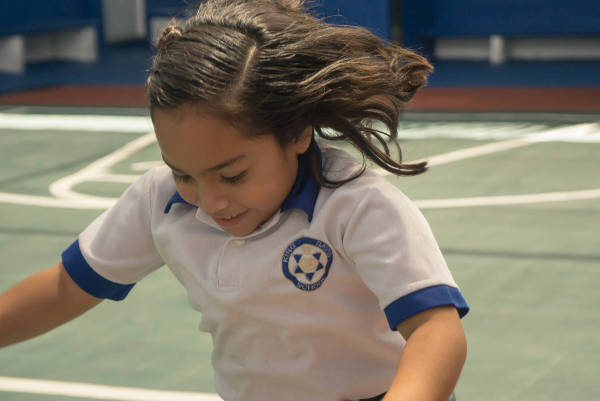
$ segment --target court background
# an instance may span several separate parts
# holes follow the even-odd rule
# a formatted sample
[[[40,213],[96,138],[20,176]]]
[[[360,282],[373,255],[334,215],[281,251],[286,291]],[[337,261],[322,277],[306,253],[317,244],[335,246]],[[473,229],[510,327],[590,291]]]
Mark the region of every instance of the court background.
[[[472,309],[463,322],[468,338],[469,356],[456,392],[460,400],[586,400],[600,397],[599,375],[600,323],[598,283],[600,278],[600,203],[593,193],[586,192],[589,198],[544,202],[544,196],[528,203],[462,207],[422,207],[456,279]],[[489,52],[481,59],[432,58],[436,70],[428,87],[411,104],[400,127],[406,159],[411,160],[520,139],[529,135],[559,132],[552,139],[441,163],[419,178],[391,179],[415,201],[515,195],[593,191],[600,188],[597,131],[600,109],[600,61],[590,58],[508,59],[498,65],[491,62]],[[214,392],[210,367],[210,338],[196,330],[200,317],[188,307],[184,292],[164,268],[139,283],[123,303],[105,302],[81,318],[37,339],[0,350],[1,400],[184,399],[184,394],[159,393],[153,390],[188,392],[198,400]],[[146,117],[143,81],[152,49],[148,39],[108,41],[100,37],[97,59],[85,63],[52,59],[27,63],[23,73],[0,73],[0,191],[4,193],[52,198],[48,186],[56,180],[77,172],[149,132],[143,125],[126,133],[100,118]],[[5,257],[0,273],[0,291],[58,260],[60,253],[101,210],[38,206],[15,202],[0,202],[0,250]],[[140,162],[159,161],[156,147],[150,144],[108,168],[112,174],[140,175]],[[127,183],[87,181],[74,187],[78,192],[99,197],[117,197]],[[81,115],[95,116],[95,129],[67,125]],[[26,128],[33,116],[60,118],[40,128]],[[336,11],[348,3],[360,18],[360,2],[322,3]],[[597,41],[592,23],[590,30],[566,36]],[[433,32],[419,47],[424,52],[434,52]],[[25,117],[23,125],[4,123],[7,116]],[[111,387],[77,388],[67,382],[94,384]],[[539,40],[557,33],[525,32]],[[409,14],[411,2],[404,2],[403,19]],[[40,379],[56,383],[56,387],[41,386]],[[476,36],[487,40],[491,32],[479,31]],[[381,36],[393,35],[394,23]],[[584,9],[588,2],[568,2]],[[166,7],[169,14],[178,5],[173,2]],[[114,386],[132,389],[128,394]],[[441,4],[429,1],[432,10]],[[148,2],[148,18],[154,15]],[[555,7],[567,2],[548,2]]]

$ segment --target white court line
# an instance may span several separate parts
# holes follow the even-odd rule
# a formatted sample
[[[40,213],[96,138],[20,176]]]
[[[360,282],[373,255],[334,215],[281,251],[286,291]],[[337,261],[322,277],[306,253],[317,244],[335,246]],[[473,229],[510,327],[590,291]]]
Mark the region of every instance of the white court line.
[[[92,181],[104,181],[109,172],[110,167],[125,159],[137,151],[155,142],[155,134],[151,132],[130,142],[106,156],[97,160],[76,173],[66,176],[52,183],[49,187],[50,193],[59,199],[77,201],[82,203],[104,201],[111,198],[99,197],[80,193],[73,190],[73,187],[80,183]],[[131,182],[129,176],[125,176],[125,180],[120,182]],[[112,199],[113,203],[117,200]]]
[[[132,401],[223,401],[218,395],[209,393],[185,392],[142,389],[143,388],[123,387],[80,383],[18,378],[6,377],[0,377],[0,391],[9,392],[40,394],[107,400]]]
[[[97,174],[92,177],[91,181],[98,182],[104,182],[121,183],[130,184],[136,181],[140,176],[131,174],[113,174],[107,173],[109,174]]]
[[[117,198],[99,197],[76,192],[72,188],[79,183],[93,181],[130,183],[138,177],[134,175],[117,175],[109,173],[110,167],[142,148],[154,142],[155,138],[153,132],[136,139],[106,156],[96,161],[74,174],[61,178],[50,185],[50,192],[55,197],[29,195],[10,193],[0,193],[0,202],[47,207],[86,209],[106,209],[116,202]],[[600,126],[597,122],[571,125],[529,134],[520,138],[490,143],[434,156],[428,158],[430,167],[448,163],[547,141],[569,141],[573,139],[579,142],[594,141],[600,132]],[[430,208],[505,205],[514,204],[590,199],[599,198],[597,190],[586,190],[522,195],[445,199],[420,200],[416,202],[423,208]],[[379,169],[379,173],[385,175],[390,174]]]
[[[551,129],[535,133],[531,133],[520,138],[490,143],[450,152],[417,160],[413,162],[428,161],[428,166],[435,166],[457,161],[481,156],[502,151],[530,145],[541,142],[556,141],[564,141],[575,140],[584,142],[593,141],[589,138],[594,138],[594,141],[600,141],[600,124],[596,123],[584,123]],[[392,173],[379,168],[375,171],[382,176],[392,175]]]
[[[531,194],[498,196],[418,200],[413,202],[421,209],[493,206],[539,203],[595,199],[600,198],[600,189],[592,189],[588,190],[582,190]],[[45,207],[73,209],[81,209],[104,210],[112,206],[117,200],[117,198],[78,199],[61,199],[50,197],[4,193],[0,193],[0,203],[8,203],[21,205]]]
[[[152,124],[150,118],[145,116],[118,116],[96,115],[57,115],[0,113],[0,129],[25,130],[37,130],[46,131],[50,130],[71,131],[83,131],[96,132],[101,131],[123,133],[143,133],[153,130]]]
[[[74,191],[73,187],[80,183],[93,181],[108,182],[131,183],[139,176],[110,174],[109,170],[112,166],[125,159],[137,151],[155,142],[155,134],[151,132],[128,143],[122,147],[99,159],[75,173],[61,178],[50,185],[49,190],[53,196],[40,196],[0,192],[0,202],[32,206],[80,209],[104,210],[113,205],[119,199],[84,194]]]
[[[446,208],[472,207],[479,206],[495,206],[525,204],[553,202],[579,200],[586,200],[600,198],[600,188],[596,189],[559,192],[502,196],[456,198],[421,200],[413,202],[421,209]]]
[[[510,140],[492,143],[475,147],[460,150],[434,156],[422,160],[428,162],[428,166],[436,166],[467,159],[481,156],[502,151],[530,145],[532,143],[525,140],[517,139],[513,140]]]
[[[30,206],[45,207],[71,209],[79,209],[102,210],[108,209],[110,207],[116,202],[117,198],[102,198],[98,197],[94,200],[91,196],[84,200],[80,199],[64,199],[46,196],[27,195],[23,194],[0,192],[0,203],[5,203]]]
[[[406,111],[403,115],[403,122],[437,122],[442,121],[464,123],[465,121],[476,122],[504,122],[513,124],[521,122],[528,123],[536,122],[553,123],[566,123],[596,121],[600,121],[600,114],[583,112],[579,113],[575,112],[571,113],[559,112],[528,112],[524,113],[506,112],[458,112],[454,111],[444,112],[420,111]]]

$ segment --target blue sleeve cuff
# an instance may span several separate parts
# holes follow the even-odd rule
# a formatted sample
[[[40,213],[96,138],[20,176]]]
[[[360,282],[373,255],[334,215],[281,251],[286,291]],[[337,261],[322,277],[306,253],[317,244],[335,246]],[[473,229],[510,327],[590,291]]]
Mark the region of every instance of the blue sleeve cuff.
[[[393,302],[384,309],[389,325],[392,330],[396,330],[397,325],[408,318],[422,311],[436,307],[450,305],[455,306],[461,318],[468,313],[469,307],[458,289],[445,285],[438,285],[419,290],[400,298]]]
[[[80,286],[83,290],[92,295],[99,298],[105,298],[117,301],[124,299],[135,284],[121,284],[110,281],[101,276],[93,270],[84,258],[81,252],[78,241],[74,241],[62,254],[62,262],[67,272],[76,284]]]

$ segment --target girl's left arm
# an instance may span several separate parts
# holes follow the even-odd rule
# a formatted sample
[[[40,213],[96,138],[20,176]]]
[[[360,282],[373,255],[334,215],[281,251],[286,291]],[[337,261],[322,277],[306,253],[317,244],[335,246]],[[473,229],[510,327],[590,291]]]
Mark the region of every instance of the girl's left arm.
[[[465,336],[459,316],[454,306],[444,306],[426,310],[415,315],[400,323],[397,328],[407,342],[402,354],[394,379],[383,401],[409,400],[414,401],[447,401],[450,397],[456,384],[465,361],[467,348]]]

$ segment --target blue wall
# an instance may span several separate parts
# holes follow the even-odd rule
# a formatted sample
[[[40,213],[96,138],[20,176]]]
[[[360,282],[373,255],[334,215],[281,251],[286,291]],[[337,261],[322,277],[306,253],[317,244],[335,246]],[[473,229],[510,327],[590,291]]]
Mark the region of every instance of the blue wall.
[[[578,35],[600,35],[600,3],[596,0],[404,0],[404,45],[414,49],[420,49],[430,55],[432,48],[433,38],[437,36],[488,36],[492,34],[499,34],[509,36],[528,36],[551,35],[571,36]]]
[[[186,14],[186,12],[193,10],[195,7],[201,0],[146,0],[146,5],[148,16],[157,16],[179,17]]]
[[[315,6],[311,9],[318,17],[326,17],[327,21],[338,24],[346,24],[363,26],[382,37],[390,39],[391,33],[390,0],[318,0],[313,3],[308,3]],[[188,9],[199,2],[198,0],[147,0],[148,15],[169,15],[181,14],[183,10]]]
[[[391,38],[391,0],[321,0],[316,3],[314,10],[318,16],[325,16],[328,22],[339,24],[347,24],[364,26],[376,34],[388,40]]]
[[[67,28],[72,25],[76,25],[93,22],[99,24],[101,20],[101,4],[100,0],[30,0],[26,1],[20,0],[0,0],[0,35],[5,35],[13,33],[25,33],[43,30],[50,30],[59,27]]]

